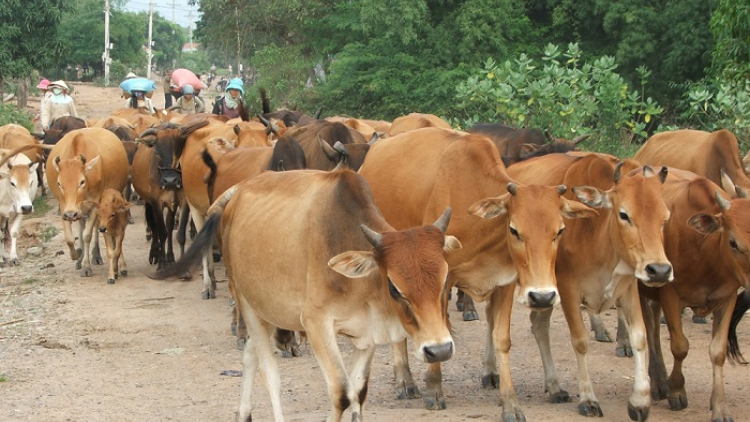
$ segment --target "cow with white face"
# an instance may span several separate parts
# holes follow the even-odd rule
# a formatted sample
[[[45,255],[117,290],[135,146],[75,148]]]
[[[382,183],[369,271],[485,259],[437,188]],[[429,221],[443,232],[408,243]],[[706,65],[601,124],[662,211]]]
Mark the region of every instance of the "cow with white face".
[[[3,263],[9,263],[16,266],[19,262],[17,252],[17,238],[23,216],[33,212],[33,206],[32,202],[38,186],[37,178],[33,176],[39,163],[32,163],[26,155],[18,154],[8,159],[0,168],[0,227],[4,227],[8,222],[11,239],[10,255],[6,254],[5,247],[5,232],[0,230],[0,252],[2,256]],[[1,150],[0,155],[4,158],[13,151]]]

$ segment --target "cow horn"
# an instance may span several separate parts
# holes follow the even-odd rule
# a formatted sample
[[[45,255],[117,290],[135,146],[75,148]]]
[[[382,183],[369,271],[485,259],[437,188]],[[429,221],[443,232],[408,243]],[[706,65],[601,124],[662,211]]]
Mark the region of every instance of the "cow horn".
[[[321,106],[314,114],[312,117],[317,120],[320,119],[321,114],[323,109],[323,106]]]
[[[80,154],[79,155],[79,156],[81,160],[83,165],[85,165],[87,160],[85,156],[86,155]]]
[[[271,124],[271,122],[262,115],[263,114],[258,113],[255,115],[259,118],[260,122],[264,124],[264,126],[269,127]]]
[[[621,169],[624,164],[624,162],[623,161],[619,161],[615,166],[613,178],[615,183],[616,183],[620,180],[621,176]]]
[[[592,136],[590,135],[592,134],[585,134],[574,138],[571,142],[575,145],[577,145]]]
[[[238,136],[241,130],[241,127],[240,129],[239,124],[236,124],[233,128],[234,133]]]
[[[727,200],[720,194],[718,188],[715,192],[715,196],[717,203],[722,211],[724,212],[728,211],[731,207],[731,202]]]
[[[378,141],[379,140],[379,136],[377,132],[374,132],[372,136],[368,142],[369,145],[371,145]]]
[[[748,196],[747,191],[741,187],[739,186],[735,186],[735,190],[738,198],[747,198]]]
[[[340,154],[344,156],[348,156],[349,155],[349,151],[347,150],[346,146],[339,141],[338,141],[333,145],[333,149],[340,153]]]
[[[560,195],[564,195],[567,191],[567,186],[565,185],[558,185],[557,188],[557,190]]]
[[[510,182],[507,184],[507,188],[508,192],[515,196],[517,192],[518,187],[517,184],[513,183],[514,182]]]
[[[154,127],[151,127],[142,132],[139,138],[143,138],[149,136],[158,136],[158,129]]]
[[[433,225],[439,229],[442,233],[446,232],[448,224],[449,224],[452,212],[450,205],[444,211],[441,216],[437,219]]]
[[[555,141],[555,139],[554,139],[549,131],[550,130],[545,129],[544,132],[544,134],[549,143],[554,143]]]
[[[382,234],[376,232],[372,230],[364,224],[360,224],[360,228],[370,244],[377,249],[382,243]]]

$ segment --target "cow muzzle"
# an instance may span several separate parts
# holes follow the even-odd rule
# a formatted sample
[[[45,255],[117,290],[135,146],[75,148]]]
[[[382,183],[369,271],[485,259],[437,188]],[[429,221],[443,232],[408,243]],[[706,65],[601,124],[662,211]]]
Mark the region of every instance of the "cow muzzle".
[[[33,211],[33,205],[25,205],[20,207],[21,214],[26,215],[31,214]]]
[[[427,346],[423,347],[422,350],[426,363],[433,363],[442,362],[447,360],[451,358],[453,353],[453,344],[454,343],[450,342],[445,343]]]
[[[75,221],[80,220],[82,216],[80,212],[76,211],[67,211],[62,214],[62,216],[63,220],[70,221]]]
[[[106,233],[106,227],[99,227],[99,232],[102,233]]]
[[[520,302],[524,305],[527,306],[533,310],[543,310],[554,306],[558,304],[560,300],[556,289],[542,289],[538,290],[527,290],[525,295],[519,295]]]
[[[645,266],[645,277],[639,277],[644,284],[650,287],[660,287],[673,280],[673,269],[670,263],[653,263]]]

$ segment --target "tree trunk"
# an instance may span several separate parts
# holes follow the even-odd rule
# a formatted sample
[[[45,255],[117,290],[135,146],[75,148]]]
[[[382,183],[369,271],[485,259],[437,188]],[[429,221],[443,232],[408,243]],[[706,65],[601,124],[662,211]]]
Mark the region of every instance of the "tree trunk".
[[[17,95],[17,105],[18,109],[22,110],[26,108],[27,104],[28,94],[28,90],[30,83],[29,77],[24,77],[19,80]]]

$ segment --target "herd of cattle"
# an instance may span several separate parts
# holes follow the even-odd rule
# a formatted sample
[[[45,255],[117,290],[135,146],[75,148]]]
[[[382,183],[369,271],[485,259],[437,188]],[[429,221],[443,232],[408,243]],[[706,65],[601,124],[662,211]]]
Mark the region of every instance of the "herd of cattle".
[[[16,239],[22,215],[32,212],[37,185],[45,195],[42,168],[46,168],[47,187],[58,200],[65,239],[81,276],[92,276],[91,262],[103,264],[97,240],[102,232],[109,262],[108,283],[127,273],[121,245],[131,210],[131,186],[144,205],[151,244],[149,263],[157,265],[156,277],[187,276],[195,264],[202,261],[203,299],[215,298],[214,247],[222,254],[236,306],[234,325],[244,350],[244,374],[238,420],[251,420],[251,397],[258,368],[266,376],[276,422],[283,421],[278,370],[272,347],[294,348],[291,331],[304,332],[325,375],[332,406],[327,421],[339,421],[347,408],[355,421],[361,421],[375,345],[393,344],[396,391],[400,398],[422,397],[427,409],[445,409],[440,365],[455,352],[446,311],[452,287],[460,289],[465,318],[476,318],[473,300],[487,301],[488,339],[482,378],[483,386],[499,388],[503,422],[526,421],[512,382],[509,359],[511,310],[514,300],[528,308],[544,366],[545,388],[554,403],[573,400],[559,383],[550,348],[550,318],[553,306],[562,305],[578,364],[579,413],[588,416],[602,416],[587,363],[588,335],[581,312],[582,304],[593,316],[616,305],[622,322],[617,341],[634,357],[634,380],[626,411],[633,421],[647,420],[651,401],[666,398],[674,411],[688,405],[681,366],[689,347],[682,329],[681,310],[688,306],[699,316],[714,315],[709,354],[713,372],[712,422],[733,422],[724,394],[723,369],[726,356],[743,363],[735,330],[750,300],[750,201],[745,193],[750,189],[735,135],[725,130],[712,133],[690,130],[659,133],[648,140],[632,159],[575,150],[585,136],[569,141],[538,131],[485,123],[461,132],[435,116],[413,113],[389,122],[347,118],[323,119],[288,110],[260,113],[254,121],[233,121],[211,114],[150,116],[126,108],[106,118],[88,122],[72,117],[57,119],[46,133],[36,137],[18,124],[0,127],[0,226],[7,222],[12,244],[8,255],[0,244],[4,262],[17,263]],[[407,337],[412,339],[415,357],[429,365],[421,393],[408,367]],[[669,330],[674,366],[668,377],[661,350],[659,329],[662,312]],[[345,369],[336,336],[349,337],[356,346],[350,370]],[[186,252],[186,232],[191,219],[198,233]],[[172,239],[175,226],[182,257],[176,263]]]

